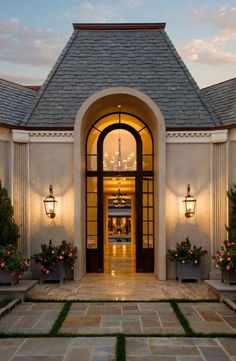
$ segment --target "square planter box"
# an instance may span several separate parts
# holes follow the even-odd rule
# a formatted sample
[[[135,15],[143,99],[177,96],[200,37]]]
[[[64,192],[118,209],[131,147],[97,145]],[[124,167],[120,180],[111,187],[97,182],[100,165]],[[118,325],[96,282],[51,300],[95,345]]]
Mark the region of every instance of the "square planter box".
[[[43,273],[41,275],[41,280],[42,282],[49,281],[59,281],[61,284],[65,278],[65,265],[63,261],[59,261],[56,265],[54,270],[50,273],[49,274]]]
[[[180,282],[183,280],[196,280],[199,282],[201,279],[201,268],[199,262],[198,264],[192,263],[185,263],[177,262],[176,265],[176,280],[177,278]]]
[[[236,272],[233,270],[221,270],[221,278],[222,282],[224,282],[230,284],[236,284]]]
[[[12,285],[14,284],[16,280],[14,278],[11,274],[10,272],[4,270],[0,270],[0,284],[8,284]]]

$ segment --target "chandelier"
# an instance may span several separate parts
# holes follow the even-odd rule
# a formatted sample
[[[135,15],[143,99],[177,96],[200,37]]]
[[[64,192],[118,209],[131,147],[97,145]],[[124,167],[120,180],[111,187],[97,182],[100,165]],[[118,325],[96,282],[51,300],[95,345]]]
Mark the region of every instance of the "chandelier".
[[[113,194],[112,202],[113,204],[116,208],[120,208],[125,207],[126,203],[126,194],[122,194],[120,191],[120,189],[117,190],[119,191],[115,194]]]

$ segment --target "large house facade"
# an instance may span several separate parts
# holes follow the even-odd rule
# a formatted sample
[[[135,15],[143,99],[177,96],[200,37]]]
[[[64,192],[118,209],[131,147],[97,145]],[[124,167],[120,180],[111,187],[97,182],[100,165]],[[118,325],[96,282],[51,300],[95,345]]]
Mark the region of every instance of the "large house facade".
[[[0,79],[0,178],[10,194],[14,207],[16,221],[20,228],[19,248],[27,257],[39,251],[40,245],[52,238],[55,242],[65,239],[78,247],[79,255],[74,276],[78,280],[87,272],[110,272],[109,259],[119,246],[129,251],[130,272],[155,272],[159,280],[175,278],[175,267],[166,260],[166,251],[188,236],[193,243],[207,249],[208,254],[203,263],[203,278],[217,277],[211,258],[226,237],[225,225],[228,218],[227,190],[236,180],[236,78],[231,80],[200,90],[167,36],[164,23],[153,24],[75,24],[73,33],[41,89],[26,87]],[[51,184],[57,203],[54,219],[46,216],[43,202],[48,193]],[[186,217],[185,200],[188,183],[196,200],[196,208],[190,217]]]

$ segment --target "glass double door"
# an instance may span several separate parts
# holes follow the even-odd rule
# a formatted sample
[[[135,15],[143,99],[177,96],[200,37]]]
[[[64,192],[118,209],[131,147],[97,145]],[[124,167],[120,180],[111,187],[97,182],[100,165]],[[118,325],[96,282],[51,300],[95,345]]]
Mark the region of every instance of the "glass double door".
[[[110,234],[113,230],[117,237],[109,238],[114,239],[114,243],[123,243],[128,242],[130,237],[130,241],[135,248],[134,251],[135,268],[136,272],[154,272],[154,227],[153,223],[154,215],[153,188],[153,176],[145,176],[141,177],[134,172],[127,177],[127,173],[121,174],[112,173],[108,175],[104,172],[97,176],[87,176],[86,193],[86,204],[87,220],[86,224],[87,244],[86,260],[87,268],[87,272],[104,272],[106,269],[104,260],[106,254],[105,250],[106,242],[109,242],[106,232],[110,229]],[[112,221],[112,217],[108,217],[107,211],[108,204],[113,202],[114,195],[119,189],[116,184],[116,189],[105,185],[108,179],[116,181],[122,178],[122,186],[120,191],[126,198],[126,204],[128,199],[132,200],[132,204],[130,218],[128,212],[120,211],[121,216],[116,217],[118,222],[113,227],[107,223]],[[131,179],[133,185],[130,189]],[[124,226],[122,222],[126,222]]]

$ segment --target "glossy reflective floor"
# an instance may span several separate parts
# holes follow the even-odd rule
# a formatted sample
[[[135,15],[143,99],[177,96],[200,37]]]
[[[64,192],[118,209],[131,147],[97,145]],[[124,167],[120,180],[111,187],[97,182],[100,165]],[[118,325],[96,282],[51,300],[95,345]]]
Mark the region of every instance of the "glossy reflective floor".
[[[107,244],[105,247],[104,270],[105,273],[115,274],[120,273],[128,273],[135,272],[135,248],[133,245],[129,244]]]
[[[53,300],[128,300],[141,301],[176,299],[189,299],[194,300],[207,299],[211,300],[217,298],[216,294],[204,282],[198,283],[182,283],[170,280],[166,281],[159,281],[154,274],[128,273],[109,273],[100,274],[91,273],[85,275],[81,281],[68,281],[63,284],[54,283],[38,284],[27,294],[34,299]]]

